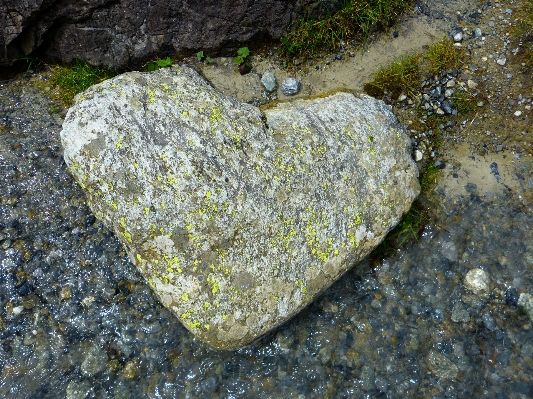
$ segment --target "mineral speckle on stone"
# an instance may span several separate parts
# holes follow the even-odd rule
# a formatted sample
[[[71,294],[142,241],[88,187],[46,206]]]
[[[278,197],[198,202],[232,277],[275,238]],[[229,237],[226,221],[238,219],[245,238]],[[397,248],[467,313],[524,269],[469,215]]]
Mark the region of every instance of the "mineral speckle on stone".
[[[76,103],[69,111],[61,132],[65,161],[87,196],[88,203],[95,215],[117,234],[132,260],[161,300],[194,335],[218,348],[236,348],[246,345],[297,313],[375,247],[396,224],[419,192],[418,171],[410,155],[409,140],[387,105],[372,98],[340,93],[324,98],[281,103],[264,111],[219,93],[191,68],[177,67],[150,73],[128,73],[102,83],[77,96]]]

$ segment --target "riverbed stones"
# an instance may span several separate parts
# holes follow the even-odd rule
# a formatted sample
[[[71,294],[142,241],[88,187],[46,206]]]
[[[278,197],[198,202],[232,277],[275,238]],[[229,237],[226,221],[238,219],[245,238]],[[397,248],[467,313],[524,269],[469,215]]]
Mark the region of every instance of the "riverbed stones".
[[[87,196],[88,204],[97,218],[114,231],[125,247],[132,261],[144,276],[161,301],[193,334],[217,348],[233,349],[248,344],[297,313],[374,248],[397,223],[419,192],[418,171],[410,155],[410,141],[387,105],[377,99],[340,92],[329,97],[280,103],[264,111],[221,94],[190,67],[173,67],[150,73],[128,73],[104,82],[79,95],[66,117],[61,135],[66,163]]]

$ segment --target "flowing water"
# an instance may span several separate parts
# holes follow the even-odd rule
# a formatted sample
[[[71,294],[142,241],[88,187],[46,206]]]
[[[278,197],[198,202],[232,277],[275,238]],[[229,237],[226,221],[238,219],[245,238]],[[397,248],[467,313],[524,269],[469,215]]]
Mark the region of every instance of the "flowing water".
[[[517,303],[521,294],[533,293],[533,206],[526,199],[533,189],[533,158],[506,153],[489,162],[457,151],[462,170],[446,170],[435,192],[440,208],[438,217],[417,242],[380,261],[367,260],[350,271],[304,311],[251,346],[237,351],[217,351],[197,340],[158,301],[129,260],[117,239],[90,214],[81,191],[67,171],[60,148],[61,117],[48,113],[51,103],[41,91],[23,77],[0,85],[0,398],[420,398],[456,398],[481,397],[522,399],[533,397],[533,321]],[[481,268],[487,275],[487,289],[475,293],[464,287],[468,271]],[[514,168],[507,179],[502,161],[512,157]],[[481,168],[483,173],[469,173],[469,169]],[[516,185],[505,184],[515,176]]]

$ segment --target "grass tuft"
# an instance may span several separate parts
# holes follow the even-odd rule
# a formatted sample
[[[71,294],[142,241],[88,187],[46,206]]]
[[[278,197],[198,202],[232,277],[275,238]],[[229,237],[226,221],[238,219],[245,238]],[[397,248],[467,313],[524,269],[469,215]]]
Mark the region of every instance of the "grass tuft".
[[[461,48],[458,48],[454,46],[453,42],[447,39],[443,39],[443,40],[431,46],[425,54],[424,58],[428,63],[427,70],[432,74],[436,74],[443,70],[451,69],[455,69],[462,65],[462,59],[465,51]]]
[[[412,54],[400,58],[386,67],[381,68],[375,73],[373,81],[364,85],[364,90],[369,94],[378,98],[382,97],[385,91],[390,91],[394,99],[402,93],[413,95],[420,83],[420,79],[419,54]]]
[[[77,61],[71,66],[65,67],[59,66],[53,67],[51,73],[51,83],[57,86],[59,90],[57,94],[57,99],[61,100],[66,107],[72,105],[75,95],[86,90],[93,85],[115,76],[111,71],[92,66],[89,64],[81,61]]]
[[[526,68],[533,68],[533,0],[522,0],[519,4],[518,23],[511,34],[513,38],[522,42],[522,45],[518,53]]]
[[[459,115],[467,115],[473,112],[477,107],[476,103],[480,99],[465,91],[457,91],[451,98],[457,110]]]
[[[381,27],[388,27],[405,10],[409,7],[412,1],[408,0],[377,0],[369,2],[362,0],[347,0],[341,9],[320,20],[308,20],[304,18],[298,20],[293,30],[281,39],[282,45],[280,49],[283,54],[297,55],[308,54],[315,54],[320,50],[335,46],[342,40],[352,38],[357,34],[362,35],[365,43],[372,28],[376,26]]]

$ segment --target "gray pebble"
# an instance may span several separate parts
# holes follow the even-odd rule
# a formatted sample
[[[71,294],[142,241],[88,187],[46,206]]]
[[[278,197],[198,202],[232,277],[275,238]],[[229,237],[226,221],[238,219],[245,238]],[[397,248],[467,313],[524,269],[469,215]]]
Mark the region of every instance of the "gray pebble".
[[[483,314],[482,317],[483,322],[486,328],[490,330],[491,331],[495,331],[497,327],[495,321],[493,317],[488,314]]]
[[[301,84],[299,80],[294,78],[287,78],[283,81],[282,86],[282,93],[287,96],[291,96],[296,94],[300,91]]]
[[[274,74],[270,71],[268,71],[263,74],[261,78],[261,82],[265,88],[268,92],[272,92],[276,90],[277,83]]]

